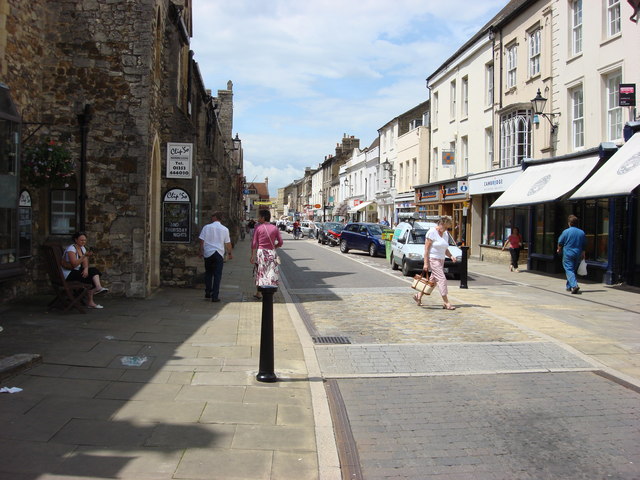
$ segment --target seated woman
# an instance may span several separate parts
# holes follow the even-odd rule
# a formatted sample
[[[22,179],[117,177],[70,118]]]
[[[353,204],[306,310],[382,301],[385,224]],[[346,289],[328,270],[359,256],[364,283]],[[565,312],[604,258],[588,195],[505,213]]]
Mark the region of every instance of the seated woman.
[[[87,238],[85,232],[76,232],[72,238],[74,243],[65,250],[62,261],[62,268],[65,279],[72,281],[78,281],[89,284],[92,284],[94,288],[87,291],[88,297],[87,308],[102,309],[103,306],[95,303],[93,297],[98,294],[107,293],[108,289],[102,286],[100,280],[101,271],[94,267],[89,267],[89,258],[92,254],[92,251],[87,251],[86,246]]]

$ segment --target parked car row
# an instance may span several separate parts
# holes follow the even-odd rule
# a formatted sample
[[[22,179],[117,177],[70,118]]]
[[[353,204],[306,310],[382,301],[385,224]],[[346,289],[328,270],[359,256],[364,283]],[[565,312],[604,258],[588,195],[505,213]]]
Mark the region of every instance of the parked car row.
[[[382,238],[384,226],[376,223],[356,222],[344,224],[337,222],[316,223],[303,221],[301,224],[302,232],[311,238],[315,234],[319,243],[332,246],[339,245],[341,252],[346,254],[351,250],[356,250],[368,252],[370,256],[386,256],[386,242]],[[429,229],[437,225],[432,222],[424,221],[400,222],[395,228],[390,243],[390,265],[393,270],[401,269],[403,275],[408,276],[422,271],[424,263],[424,247],[427,233]],[[457,258],[455,263],[450,258],[445,259],[444,271],[457,279],[460,275],[459,266],[462,256],[462,252],[449,232],[444,232],[448,240],[450,253]],[[302,226],[306,223],[312,225]]]

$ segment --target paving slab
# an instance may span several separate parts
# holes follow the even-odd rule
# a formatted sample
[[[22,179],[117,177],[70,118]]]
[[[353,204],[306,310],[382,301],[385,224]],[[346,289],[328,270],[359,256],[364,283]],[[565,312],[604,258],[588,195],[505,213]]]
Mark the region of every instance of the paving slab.
[[[185,478],[197,480],[245,480],[249,479],[262,480],[272,479],[271,474],[273,459],[273,452],[266,450],[243,450],[237,449],[190,449],[186,451],[175,474],[175,478]]]
[[[357,445],[365,479],[399,478],[450,479],[462,474],[483,478],[510,479],[537,478],[610,478],[631,479],[640,477],[640,444],[637,433],[640,426],[640,397],[638,393],[591,373],[484,375],[472,377],[447,377],[338,379]],[[362,408],[362,398],[371,400]],[[417,470],[421,472],[419,477],[412,477]]]

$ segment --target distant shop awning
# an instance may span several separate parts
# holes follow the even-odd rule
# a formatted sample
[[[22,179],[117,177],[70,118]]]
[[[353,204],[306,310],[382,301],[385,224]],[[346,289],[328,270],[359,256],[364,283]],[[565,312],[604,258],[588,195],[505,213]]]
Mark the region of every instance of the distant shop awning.
[[[493,208],[536,204],[555,201],[573,189],[585,179],[600,160],[598,156],[591,156],[579,159],[560,161],[529,166],[491,206]]]
[[[375,202],[371,201],[361,202],[360,204],[349,209],[348,213],[355,213],[365,208]]]
[[[636,133],[590,178],[571,196],[572,200],[588,198],[617,196],[630,194],[640,183],[640,133]]]

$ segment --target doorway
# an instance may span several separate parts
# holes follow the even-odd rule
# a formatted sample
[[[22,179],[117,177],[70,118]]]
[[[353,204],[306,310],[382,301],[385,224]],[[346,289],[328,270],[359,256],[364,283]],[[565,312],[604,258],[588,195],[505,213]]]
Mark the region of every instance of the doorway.
[[[161,247],[160,240],[161,208],[161,168],[160,145],[157,133],[154,139],[151,160],[149,192],[149,216],[148,247],[149,257],[148,255],[149,269],[147,287],[148,293],[153,289],[160,285],[160,251]]]

